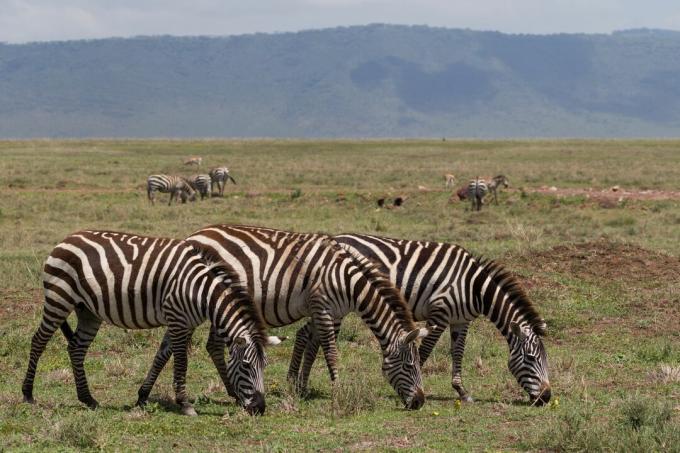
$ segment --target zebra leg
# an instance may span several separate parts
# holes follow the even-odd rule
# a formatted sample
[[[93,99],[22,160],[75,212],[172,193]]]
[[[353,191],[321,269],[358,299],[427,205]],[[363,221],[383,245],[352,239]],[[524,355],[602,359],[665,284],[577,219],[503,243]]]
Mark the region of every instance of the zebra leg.
[[[316,359],[320,345],[319,338],[312,326],[310,329],[310,335],[304,353],[303,363],[297,381],[297,386],[295,390],[302,395],[306,394],[308,387],[309,379],[312,367]]]
[[[174,367],[173,384],[176,396],[176,403],[181,406],[182,415],[195,416],[198,415],[189,400],[186,390],[186,377],[188,358],[188,347],[193,331],[194,330],[176,325],[169,327],[170,340],[174,359]]]
[[[473,402],[472,398],[464,387],[462,381],[461,373],[462,367],[462,360],[464,352],[466,337],[470,322],[452,324],[450,329],[451,339],[452,371],[452,388],[457,391],[461,400],[465,402]]]
[[[314,332],[312,327],[310,327],[310,338],[307,342],[307,346],[304,352],[304,360],[300,374],[299,382],[298,386],[302,389],[303,393],[308,387],[309,377],[314,362],[318,354],[318,350],[321,344],[320,341],[319,336]],[[343,319],[336,319],[334,322],[334,338],[337,339],[341,325]],[[337,368],[334,369],[327,363],[331,380],[334,381],[337,379]]]
[[[98,402],[93,398],[90,392],[83,364],[85,356],[90,345],[99,330],[102,321],[83,306],[81,305],[76,307],[76,312],[78,319],[77,327],[73,336],[69,341],[68,346],[68,351],[72,366],[77,392],[78,400],[87,405],[90,409],[94,409],[98,406]]]
[[[312,320],[314,324],[315,331],[323,351],[332,383],[336,381],[338,377],[337,360],[338,354],[335,333],[335,324],[334,320],[331,316],[325,309],[321,309],[312,313]]]
[[[38,362],[40,357],[44,351],[48,342],[51,338],[56,330],[62,323],[67,323],[66,319],[70,313],[70,311],[63,313],[55,312],[52,308],[49,311],[45,310],[39,327],[32,338],[28,365],[25,377],[22,386],[23,401],[32,404],[35,402],[33,396],[33,386]],[[49,302],[49,298],[46,302],[46,309]]]
[[[297,331],[292,355],[287,376],[288,381],[297,389],[298,383],[299,382],[300,366],[308,344],[311,340],[311,324],[308,322]]]
[[[138,399],[136,405],[138,406],[142,406],[146,405],[150,392],[160,373],[172,355],[169,333],[167,330],[154,358],[152,366],[147,375],[142,385],[138,391]]]
[[[237,396],[234,390],[229,383],[224,351],[225,349],[225,343],[217,336],[215,329],[211,326],[208,340],[206,344],[206,349],[210,356],[217,370],[229,396],[236,398]]]
[[[427,328],[430,329],[430,333],[423,339],[419,348],[420,366],[422,367],[426,362],[446,327],[441,325],[432,323],[429,319],[427,323]]]

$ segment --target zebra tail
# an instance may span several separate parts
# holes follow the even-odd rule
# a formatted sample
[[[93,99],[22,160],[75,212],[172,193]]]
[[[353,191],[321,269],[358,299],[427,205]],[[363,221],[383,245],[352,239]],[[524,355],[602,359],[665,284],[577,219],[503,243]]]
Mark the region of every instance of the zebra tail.
[[[74,334],[74,333],[67,321],[66,320],[61,324],[60,328],[67,341],[70,341]]]

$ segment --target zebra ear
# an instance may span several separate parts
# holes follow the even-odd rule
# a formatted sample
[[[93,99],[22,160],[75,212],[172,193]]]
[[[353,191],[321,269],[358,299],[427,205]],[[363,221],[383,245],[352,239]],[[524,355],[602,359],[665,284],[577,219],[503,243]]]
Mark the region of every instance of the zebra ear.
[[[426,336],[430,333],[430,330],[426,328],[417,328],[407,334],[404,339],[403,344],[405,345],[410,343],[414,341],[419,338],[422,338]]]
[[[287,339],[287,337],[269,336],[268,335],[265,345],[268,346],[274,346],[278,345],[283,341]]]
[[[521,341],[523,341],[526,337],[525,333],[523,332],[521,327],[519,323],[515,322],[511,322],[510,325],[510,329],[513,334],[514,335]]]
[[[235,346],[242,346],[246,345],[247,341],[244,337],[240,336],[238,337],[236,337],[233,342]]]

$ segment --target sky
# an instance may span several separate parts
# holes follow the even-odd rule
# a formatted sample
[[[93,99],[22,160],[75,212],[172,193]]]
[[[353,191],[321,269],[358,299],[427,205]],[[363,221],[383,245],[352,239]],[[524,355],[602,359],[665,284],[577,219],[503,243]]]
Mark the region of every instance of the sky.
[[[374,23],[409,24],[536,34],[568,32],[593,33],[608,33],[615,30],[643,27],[680,30],[680,0],[392,0],[88,0],[0,0],[0,42],[19,43],[25,42],[148,35],[231,35],[261,32],[280,32]]]

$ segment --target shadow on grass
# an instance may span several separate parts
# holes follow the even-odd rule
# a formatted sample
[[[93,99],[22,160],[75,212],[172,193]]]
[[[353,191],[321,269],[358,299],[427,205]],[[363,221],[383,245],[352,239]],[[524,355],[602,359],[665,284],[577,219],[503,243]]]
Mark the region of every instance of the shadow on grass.
[[[428,395],[425,401],[439,401],[455,403],[455,401],[459,400],[459,397],[455,396]],[[469,403],[462,403],[465,404],[473,404],[485,403],[489,404],[500,403],[504,403],[506,402],[496,399],[484,398],[480,398],[472,397],[474,398],[473,402]],[[523,399],[514,399],[508,404],[512,406],[531,406],[533,405],[530,401]]]

